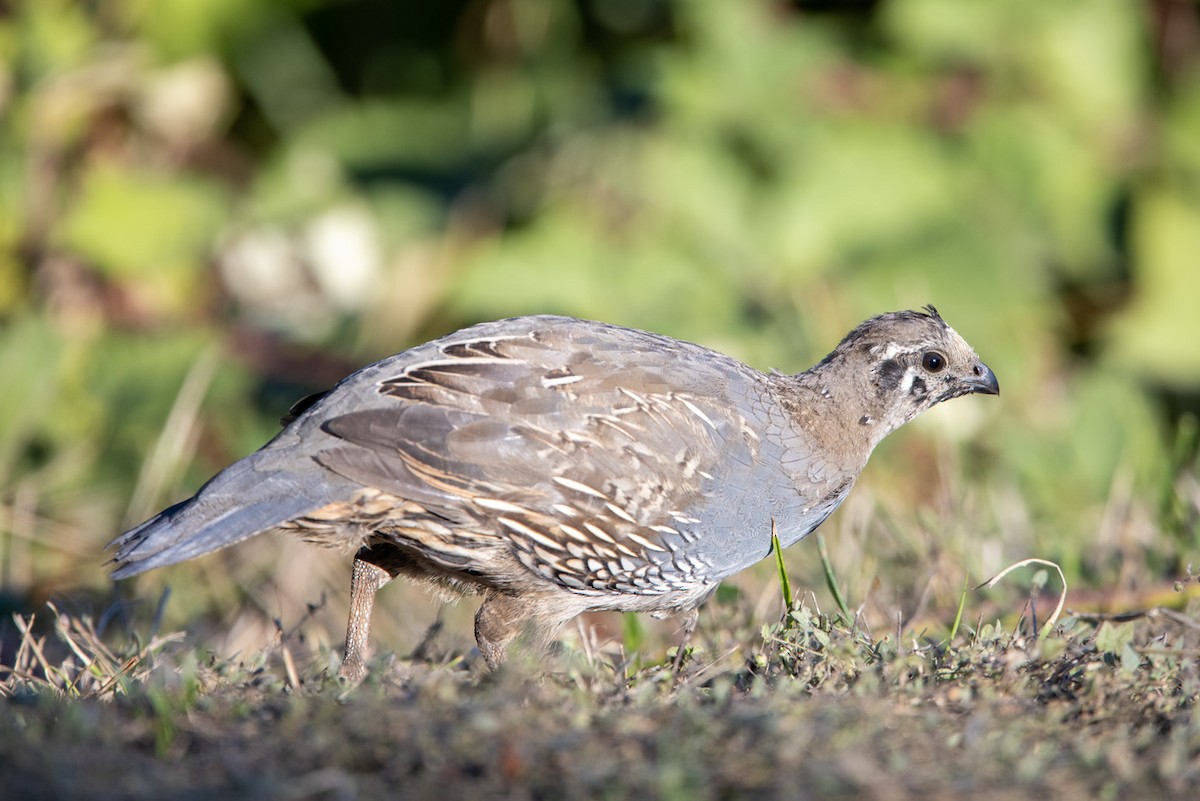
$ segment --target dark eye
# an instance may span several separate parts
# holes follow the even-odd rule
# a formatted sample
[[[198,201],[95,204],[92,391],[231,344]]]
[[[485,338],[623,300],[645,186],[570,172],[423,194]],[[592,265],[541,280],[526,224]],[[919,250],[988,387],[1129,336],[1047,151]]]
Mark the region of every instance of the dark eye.
[[[931,373],[936,373],[942,371],[946,366],[946,359],[941,353],[934,351],[930,351],[923,354],[922,361],[922,365],[924,369]]]

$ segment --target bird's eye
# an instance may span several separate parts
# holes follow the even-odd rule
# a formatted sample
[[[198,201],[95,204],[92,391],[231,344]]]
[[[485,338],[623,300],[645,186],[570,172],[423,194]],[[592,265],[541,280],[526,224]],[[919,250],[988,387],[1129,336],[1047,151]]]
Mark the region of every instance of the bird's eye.
[[[923,354],[922,361],[922,365],[924,369],[931,373],[936,373],[942,371],[946,366],[946,359],[941,353],[934,351],[930,351]]]

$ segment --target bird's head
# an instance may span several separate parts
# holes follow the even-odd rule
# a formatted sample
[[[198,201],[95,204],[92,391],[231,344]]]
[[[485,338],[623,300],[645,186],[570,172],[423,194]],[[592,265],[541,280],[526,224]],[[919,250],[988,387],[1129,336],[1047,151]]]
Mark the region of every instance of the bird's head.
[[[903,311],[884,314],[865,321],[848,334],[831,354],[814,369],[832,368],[840,377],[857,385],[865,406],[858,422],[877,430],[875,441],[938,403],[969,393],[999,394],[998,378],[956,331],[944,322],[934,307],[928,305],[924,311]]]

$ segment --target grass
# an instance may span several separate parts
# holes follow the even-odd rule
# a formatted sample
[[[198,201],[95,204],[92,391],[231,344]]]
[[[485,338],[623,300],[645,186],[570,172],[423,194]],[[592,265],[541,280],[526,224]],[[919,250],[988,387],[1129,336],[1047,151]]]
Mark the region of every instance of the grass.
[[[495,674],[481,673],[455,644],[428,637],[417,659],[381,653],[364,685],[349,690],[333,678],[337,658],[326,648],[308,645],[304,620],[243,660],[220,658],[199,648],[182,633],[106,632],[93,621],[50,606],[35,617],[14,616],[19,642],[14,661],[0,669],[5,725],[0,727],[0,767],[9,797],[110,798],[200,797],[257,798],[488,797],[723,798],[739,796],[809,798],[1191,797],[1200,774],[1200,625],[1196,621],[1198,581],[1190,575],[1175,588],[1180,609],[1122,619],[1104,615],[1068,615],[1042,640],[1028,615],[1011,624],[963,625],[958,636],[872,635],[863,626],[798,599],[775,621],[762,625],[746,594],[728,593],[706,609],[689,659],[677,674],[666,660],[643,654],[640,666],[614,642],[597,649],[567,637],[547,661],[534,663],[527,654]]]
[[[350,690],[335,678],[344,616],[345,563],[335,556],[268,537],[122,585],[121,593],[144,602],[114,601],[102,573],[97,545],[122,515],[110,498],[95,519],[64,526],[20,494],[0,510],[11,523],[1,571],[8,587],[35,588],[64,563],[54,603],[18,606],[0,619],[0,788],[12,798],[551,798],[574,797],[690,799],[755,798],[1191,798],[1200,775],[1200,581],[1189,571],[1173,586],[1147,565],[1169,542],[1139,498],[1112,493],[1094,548],[1079,542],[1063,548],[1121,567],[1120,581],[1072,578],[1073,595],[1042,593],[1056,565],[1034,558],[999,567],[1037,545],[1033,511],[993,476],[959,485],[972,466],[956,449],[935,455],[916,437],[892,445],[893,464],[877,467],[817,538],[727,581],[705,608],[679,671],[673,667],[676,630],[635,615],[587,618],[545,659],[521,652],[499,673],[484,674],[470,653],[470,604],[433,614],[420,588],[398,584],[382,593],[375,618],[376,655],[367,682]],[[157,507],[154,476],[179,476],[205,440],[198,399],[212,379],[211,363],[201,355],[184,379],[125,516],[134,521]],[[997,576],[972,590],[963,573]],[[895,464],[939,464],[939,470],[896,470]],[[1015,569],[1040,569],[1024,586]],[[25,483],[35,497],[45,482]],[[1102,517],[1081,507],[1081,520]]]

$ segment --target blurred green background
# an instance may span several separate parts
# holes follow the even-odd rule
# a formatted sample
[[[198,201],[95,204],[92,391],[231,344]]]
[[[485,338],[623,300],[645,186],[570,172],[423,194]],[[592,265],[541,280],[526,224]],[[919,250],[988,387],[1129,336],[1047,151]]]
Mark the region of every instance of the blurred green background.
[[[965,573],[979,580],[1022,557],[1060,561],[1073,587],[1113,604],[1170,583],[1196,556],[1199,543],[1196,416],[1200,393],[1200,11],[1192,0],[890,0],[847,2],[736,0],[12,0],[0,3],[0,585],[7,605],[29,609],[49,596],[111,598],[101,548],[116,532],[195,490],[207,476],[269,439],[290,402],[367,362],[481,319],[551,311],[642,327],[715,346],[762,368],[805,369],[865,316],[933,302],[999,374],[1004,395],[949,403],[884,443],[852,499],[826,528],[835,567],[853,599],[889,621],[955,602]],[[157,571],[128,592],[151,599],[170,583],[169,623],[192,626],[203,611],[234,652],[329,592],[328,641],[339,638],[349,559],[265,538],[186,567]],[[400,613],[381,630],[397,649],[429,620]],[[787,554],[801,579],[821,588],[811,543]],[[420,591],[389,589],[382,600],[397,611],[420,602]],[[736,585],[770,585],[769,569]]]

